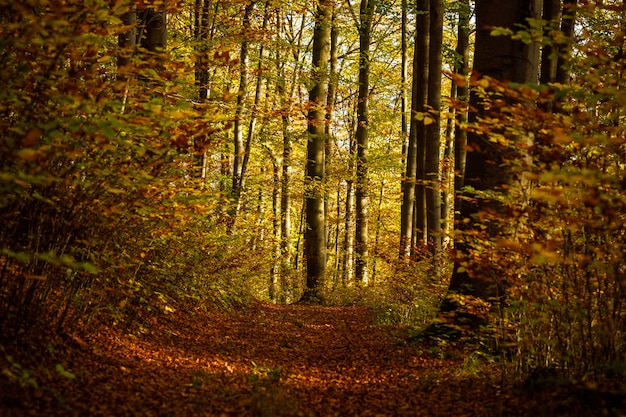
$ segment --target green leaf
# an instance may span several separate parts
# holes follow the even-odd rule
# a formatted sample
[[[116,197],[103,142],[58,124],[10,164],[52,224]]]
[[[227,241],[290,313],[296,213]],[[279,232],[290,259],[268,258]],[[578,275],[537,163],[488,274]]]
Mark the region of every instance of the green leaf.
[[[511,36],[515,33],[511,29],[502,27],[497,27],[491,30],[490,35],[492,36]]]
[[[57,364],[56,367],[56,372],[60,375],[66,378],[70,379],[74,379],[77,377],[73,373],[65,369],[62,364]]]

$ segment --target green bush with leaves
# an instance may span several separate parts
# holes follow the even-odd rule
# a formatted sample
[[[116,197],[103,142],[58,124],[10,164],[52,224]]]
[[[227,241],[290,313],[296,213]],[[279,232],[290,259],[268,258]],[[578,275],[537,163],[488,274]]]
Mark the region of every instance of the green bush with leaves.
[[[168,283],[183,289],[186,279],[200,279],[207,248],[202,235],[206,230],[208,213],[221,201],[203,189],[195,171],[194,145],[205,150],[213,146],[209,131],[219,130],[219,114],[208,106],[198,110],[181,93],[191,81],[183,74],[193,74],[186,61],[173,59],[165,52],[150,55],[139,48],[128,50],[118,46],[117,36],[128,30],[120,18],[131,6],[118,1],[114,7],[103,1],[80,2],[51,0],[32,2],[0,2],[0,66],[5,84],[0,94],[0,123],[4,132],[0,146],[0,264],[0,318],[6,334],[14,334],[39,322],[52,322],[61,330],[71,318],[89,317],[88,311],[119,310],[127,298],[137,296],[137,288],[150,289],[152,295]],[[116,64],[120,55],[135,55],[123,71]]]

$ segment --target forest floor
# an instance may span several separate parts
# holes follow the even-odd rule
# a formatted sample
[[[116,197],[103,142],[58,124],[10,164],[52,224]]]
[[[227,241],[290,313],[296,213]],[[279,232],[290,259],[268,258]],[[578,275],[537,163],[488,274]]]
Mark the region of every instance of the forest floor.
[[[531,416],[626,415],[623,396],[610,395],[589,384],[543,386],[533,390],[516,383],[502,384],[499,368],[476,354],[452,345],[445,347],[428,344],[406,344],[407,330],[400,327],[373,325],[371,311],[364,307],[278,306],[256,303],[236,313],[212,312],[190,308],[150,315],[135,335],[119,326],[105,327],[85,334],[60,337],[45,348],[38,348],[34,345],[8,346],[0,357],[0,416],[13,416],[376,416]]]

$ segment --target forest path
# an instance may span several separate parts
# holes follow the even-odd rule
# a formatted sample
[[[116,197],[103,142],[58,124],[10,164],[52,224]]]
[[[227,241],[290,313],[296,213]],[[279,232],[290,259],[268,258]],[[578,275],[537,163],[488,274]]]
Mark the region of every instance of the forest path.
[[[426,348],[401,343],[402,329],[371,325],[371,311],[364,307],[327,307],[300,305],[281,306],[255,304],[236,314],[210,313],[200,309],[180,309],[172,313],[150,314],[141,336],[132,336],[115,328],[105,328],[94,334],[66,339],[49,364],[52,371],[59,364],[76,377],[61,376],[62,372],[50,371],[30,398],[12,398],[0,405],[2,416],[43,415],[112,416],[467,416],[535,415],[519,405],[520,399],[495,387],[494,378],[470,375],[462,354],[454,359],[442,359],[442,355]]]

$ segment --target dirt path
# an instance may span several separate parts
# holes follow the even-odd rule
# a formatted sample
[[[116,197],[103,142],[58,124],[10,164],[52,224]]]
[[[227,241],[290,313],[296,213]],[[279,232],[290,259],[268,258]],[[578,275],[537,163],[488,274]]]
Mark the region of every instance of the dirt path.
[[[49,369],[61,366],[76,377],[62,376],[60,372],[49,372],[26,397],[23,392],[5,393],[0,409],[2,416],[46,415],[113,416],[456,416],[539,415],[527,411],[518,398],[495,387],[493,377],[473,377],[464,371],[464,358],[441,359],[439,354],[402,343],[385,328],[371,325],[370,311],[362,307],[332,307],[256,305],[239,315],[174,312],[145,323],[148,332],[140,337],[131,337],[118,330],[105,330],[82,339],[77,337],[66,340],[66,350],[55,352]]]

